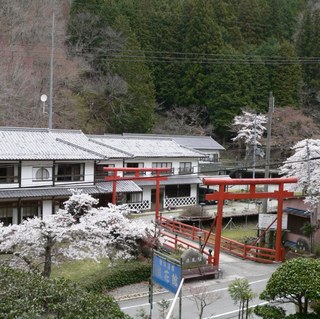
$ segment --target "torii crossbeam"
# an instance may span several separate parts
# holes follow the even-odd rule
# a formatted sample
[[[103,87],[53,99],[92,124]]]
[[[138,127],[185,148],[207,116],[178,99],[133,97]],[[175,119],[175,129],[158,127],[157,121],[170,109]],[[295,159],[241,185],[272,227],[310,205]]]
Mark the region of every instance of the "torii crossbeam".
[[[116,186],[117,181],[122,180],[151,180],[156,182],[156,195],[155,220],[157,221],[160,216],[160,181],[167,180],[169,176],[163,176],[160,174],[168,174],[171,172],[171,168],[131,168],[125,167],[127,168],[121,167],[104,167],[102,171],[108,172],[112,172],[112,176],[105,176],[104,179],[106,181],[113,181],[112,204],[116,205]],[[118,172],[125,172],[135,174],[131,176],[123,176],[118,175]],[[149,172],[154,176],[148,176],[144,175]]]
[[[293,178],[272,178],[250,179],[243,179],[203,178],[203,185],[219,185],[219,191],[205,196],[206,200],[217,200],[218,202],[216,221],[216,228],[214,250],[214,265],[218,270],[219,263],[221,242],[222,222],[224,200],[245,199],[251,199],[274,198],[278,200],[277,216],[276,249],[275,261],[281,262],[281,244],[283,204],[283,199],[294,196],[295,193],[284,190],[284,184],[295,183],[297,182],[297,178],[291,177]],[[226,191],[226,185],[250,185],[249,192],[245,192],[237,193]],[[271,192],[256,192],[256,185],[278,185],[278,190]]]

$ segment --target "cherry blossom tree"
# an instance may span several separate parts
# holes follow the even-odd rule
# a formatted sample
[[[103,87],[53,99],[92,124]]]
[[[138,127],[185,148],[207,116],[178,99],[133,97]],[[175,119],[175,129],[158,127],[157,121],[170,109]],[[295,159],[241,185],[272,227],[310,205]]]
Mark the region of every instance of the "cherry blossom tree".
[[[232,125],[233,129],[237,132],[237,136],[231,140],[236,141],[243,142],[245,145],[245,163],[248,160],[251,148],[262,144],[258,141],[262,138],[263,133],[266,131],[266,127],[262,125],[267,123],[267,116],[263,114],[258,115],[252,112],[243,110],[241,115],[234,117]]]
[[[292,149],[294,151],[293,155],[288,158],[280,168],[280,174],[289,177],[298,177],[298,183],[292,186],[294,190],[301,189],[306,195],[306,202],[312,205],[319,203],[320,197],[320,140],[309,139],[305,139],[300,141],[293,146]]]
[[[37,217],[28,219],[17,225],[4,226],[0,223],[0,253],[11,255],[10,264],[19,268],[27,266],[32,271],[39,272],[46,277],[50,278],[52,263],[59,263],[62,259],[77,260],[89,258],[98,261],[102,258],[108,258],[112,262],[117,259],[132,259],[138,254],[140,244],[151,235],[150,226],[141,220],[131,220],[127,218],[128,212],[121,207],[110,205],[109,207],[93,208],[87,203],[95,203],[95,200],[86,194],[75,194],[66,203],[66,207],[75,207],[74,202],[76,197],[84,206],[78,205],[78,210],[84,211],[83,206],[87,209],[81,216],[72,214],[66,209],[61,209],[55,214],[43,220]]]

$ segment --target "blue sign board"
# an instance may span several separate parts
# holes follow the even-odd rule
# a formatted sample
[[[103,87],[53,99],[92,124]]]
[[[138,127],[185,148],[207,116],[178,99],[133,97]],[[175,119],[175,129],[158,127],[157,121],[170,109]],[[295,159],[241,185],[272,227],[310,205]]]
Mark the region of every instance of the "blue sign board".
[[[164,257],[154,254],[153,259],[153,281],[155,282],[164,288],[175,294],[177,291],[180,284],[181,278],[181,266],[169,260]]]

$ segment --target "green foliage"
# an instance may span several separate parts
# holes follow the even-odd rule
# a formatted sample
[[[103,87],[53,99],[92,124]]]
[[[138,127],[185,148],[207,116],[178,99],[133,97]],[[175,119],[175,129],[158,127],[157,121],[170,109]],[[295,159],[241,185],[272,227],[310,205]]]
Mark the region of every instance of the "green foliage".
[[[0,303],[0,317],[4,319],[11,319],[22,318],[26,319],[49,318],[79,319],[100,318],[110,319],[119,318],[130,318],[122,313],[117,304],[109,297],[87,292],[75,284],[69,281],[61,279],[57,280],[44,279],[43,277],[34,274],[7,268],[0,268],[0,275],[1,296]]]
[[[320,257],[320,244],[318,243],[314,245],[314,252],[317,257]]]
[[[312,225],[310,222],[306,222],[302,225],[301,229],[300,229],[305,236],[310,236],[316,231],[317,227],[316,225]]]
[[[116,266],[98,270],[93,274],[84,279],[82,283],[83,286],[90,291],[101,292],[113,289],[119,287],[148,280],[151,274],[151,266],[150,262],[129,261],[127,262],[120,262],[116,264]]]
[[[259,298],[269,301],[277,300],[280,302],[292,302],[299,306],[299,313],[307,313],[307,308],[310,300],[319,299],[320,295],[319,289],[320,283],[320,279],[319,275],[320,271],[320,260],[305,258],[298,258],[287,261],[274,272],[269,280],[265,289],[261,294]]]
[[[249,307],[249,301],[251,301],[255,296],[256,295],[252,290],[247,279],[245,278],[237,278],[229,284],[228,289],[229,295],[230,293],[231,298],[234,302],[234,304],[239,304],[239,318],[248,318],[248,315],[251,313],[251,309]]]
[[[153,124],[154,108],[155,104],[154,93],[154,88],[150,72],[146,66],[144,57],[134,33],[131,29],[129,21],[125,14],[130,12],[130,6],[123,6],[124,2],[104,1],[89,1],[85,2],[78,0],[73,2],[70,21],[68,26],[69,42],[71,46],[71,51],[75,54],[81,53],[89,66],[83,71],[82,80],[74,89],[74,93],[81,97],[82,102],[90,111],[87,127],[91,126],[92,119],[103,130],[114,133],[131,132],[149,132]]]
[[[254,309],[254,313],[258,316],[263,318],[264,319],[281,319],[285,318],[285,312],[283,309],[283,308],[270,305],[264,305],[262,306],[256,306]]]
[[[165,319],[169,310],[170,303],[171,302],[164,299],[161,299],[157,304],[159,308],[159,319]]]
[[[318,64],[301,64],[297,56],[316,56],[319,51],[319,10],[306,11],[302,20],[302,27],[298,29],[297,18],[305,9],[307,0],[245,0],[241,1],[227,0],[206,1],[202,0],[121,0],[89,1],[77,0],[73,2],[69,27],[70,43],[73,48],[79,49],[91,68],[83,73],[83,82],[74,90],[80,100],[90,111],[87,127],[94,128],[92,120],[98,123],[98,127],[111,132],[149,132],[154,124],[154,112],[156,103],[162,106],[162,112],[181,107],[192,109],[197,106],[206,110],[217,134],[227,139],[230,124],[235,115],[239,114],[242,108],[247,107],[262,112],[266,111],[269,91],[273,91],[278,105],[299,107],[301,103],[302,83],[313,89],[311,93],[304,88],[305,96],[309,99],[310,93],[316,101],[316,92],[320,86]],[[85,20],[87,28],[80,28]],[[292,40],[298,33],[297,42]]]
[[[293,314],[289,315],[286,317],[284,318],[289,319],[318,319],[320,315],[312,313],[302,314],[296,313],[298,314]]]
[[[310,303],[310,307],[313,311],[319,315],[320,315],[320,299],[316,300],[312,300]]]

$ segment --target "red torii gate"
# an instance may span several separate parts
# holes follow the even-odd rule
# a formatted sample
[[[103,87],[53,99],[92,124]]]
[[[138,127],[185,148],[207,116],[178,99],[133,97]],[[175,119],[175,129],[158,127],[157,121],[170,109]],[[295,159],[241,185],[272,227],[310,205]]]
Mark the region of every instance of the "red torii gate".
[[[160,209],[160,181],[169,179],[168,177],[159,175],[162,173],[170,173],[172,168],[132,168],[104,167],[102,171],[109,172],[113,172],[112,176],[105,176],[104,181],[113,181],[112,204],[116,205],[116,185],[117,181],[122,180],[149,180],[156,181],[156,199],[155,216],[155,220],[158,220],[160,216],[159,207]],[[119,176],[117,173],[119,172],[130,172],[135,174],[132,176]],[[143,175],[147,172],[155,173],[155,176],[147,176]]]
[[[275,198],[278,200],[277,217],[276,246],[276,250],[275,261],[281,261],[281,245],[282,225],[283,203],[284,198],[292,197],[295,193],[284,190],[284,184],[289,183],[296,183],[298,179],[293,177],[291,178],[278,178],[244,179],[227,179],[203,178],[203,185],[219,185],[219,191],[211,194],[206,194],[205,198],[208,200],[217,200],[218,202],[216,221],[216,226],[214,250],[214,265],[218,270],[221,244],[222,221],[224,200],[270,198]],[[226,191],[226,185],[250,185],[249,192],[239,193],[233,193]],[[271,192],[256,192],[256,185],[278,185],[278,190]]]

